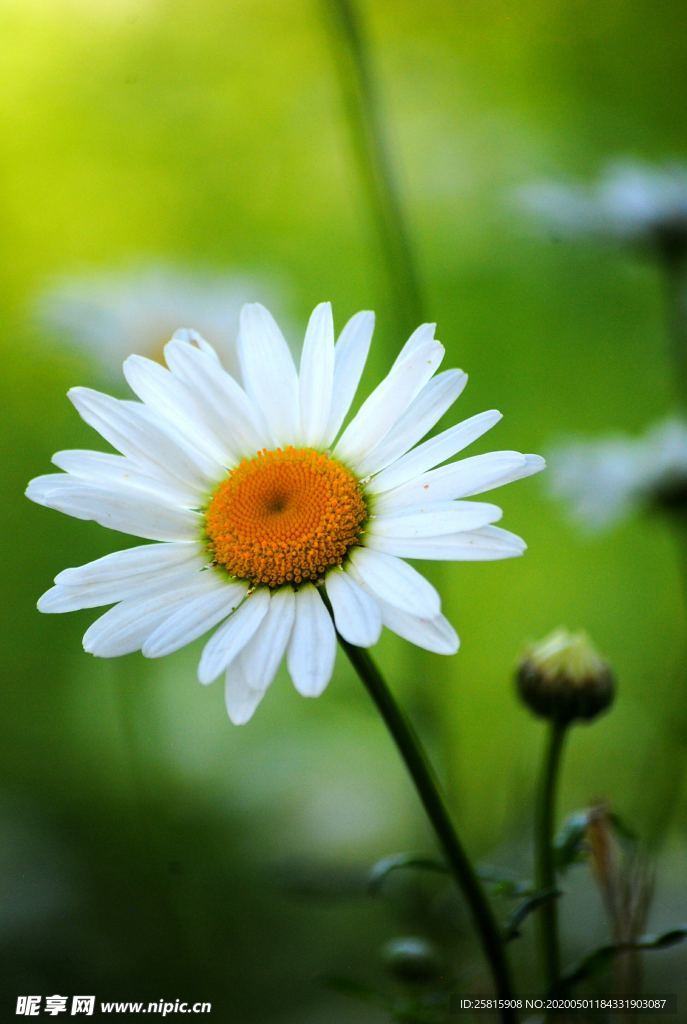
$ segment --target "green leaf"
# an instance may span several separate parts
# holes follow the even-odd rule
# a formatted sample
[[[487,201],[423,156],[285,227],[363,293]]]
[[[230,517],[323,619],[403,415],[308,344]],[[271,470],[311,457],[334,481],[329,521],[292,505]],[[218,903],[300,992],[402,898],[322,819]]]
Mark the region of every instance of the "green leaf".
[[[391,873],[400,869],[417,869],[445,874],[449,872],[447,867],[440,862],[426,856],[402,853],[388,856],[380,860],[372,867],[368,879],[368,889],[370,893],[376,894]]]
[[[687,927],[679,927],[656,936],[650,935],[646,935],[641,938],[637,944],[637,948],[650,950],[667,948],[677,944],[687,939]]]
[[[585,860],[587,855],[587,832],[594,813],[594,808],[575,812],[566,819],[554,840],[554,850],[557,872],[564,873],[572,866]],[[629,843],[638,843],[637,835],[620,816],[614,813],[609,813],[608,820],[619,838]]]
[[[560,897],[560,890],[554,889],[537,891],[519,904],[509,917],[504,934],[505,941],[510,941],[520,936],[520,928],[527,917],[541,906],[549,901]]]
[[[562,975],[562,982],[565,987],[574,985],[585,979],[593,977],[605,969],[618,954],[634,951],[644,951],[664,949],[684,941],[687,937],[687,927],[679,927],[656,936],[647,934],[634,943],[610,944],[599,948],[586,956]]]
[[[533,886],[531,882],[518,879],[489,866],[482,866],[477,868],[477,873],[481,881],[490,886],[493,894],[510,898],[514,898],[531,895],[533,891]]]
[[[639,840],[637,833],[618,815],[614,812],[609,814],[609,819],[617,834],[623,839],[630,842],[637,843]]]
[[[582,861],[586,854],[586,835],[591,813],[587,810],[572,813],[564,822],[554,841],[554,855],[557,872],[563,873],[573,865]]]

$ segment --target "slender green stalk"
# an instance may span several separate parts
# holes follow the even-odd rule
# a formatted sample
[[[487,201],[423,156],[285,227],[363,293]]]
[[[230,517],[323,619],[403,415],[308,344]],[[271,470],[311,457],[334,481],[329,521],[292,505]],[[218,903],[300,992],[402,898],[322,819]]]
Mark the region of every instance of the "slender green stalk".
[[[556,811],[556,794],[562,751],[567,730],[567,724],[554,721],[550,725],[540,779],[535,821],[536,886],[539,891],[550,891],[556,889],[556,874],[553,843]],[[560,955],[558,925],[558,907],[556,897],[543,903],[539,911],[539,936],[541,947],[541,961],[544,967],[547,989],[549,996],[557,992],[560,976]]]
[[[513,999],[513,990],[503,938],[481,884],[459,839],[443,799],[437,782],[417,735],[399,707],[376,666],[367,651],[349,644],[339,636],[341,645],[375,704],[401,755],[458,886],[468,905],[493,977],[494,986],[498,996],[506,1000]],[[513,1021],[517,1019],[515,1010],[506,1008],[500,1012],[502,1021]]]
[[[323,0],[326,16],[332,30],[334,54],[355,155],[388,272],[395,303],[402,315],[402,327],[406,331],[424,320],[420,283],[413,256],[409,233],[384,129],[384,123],[369,48],[355,0]]]

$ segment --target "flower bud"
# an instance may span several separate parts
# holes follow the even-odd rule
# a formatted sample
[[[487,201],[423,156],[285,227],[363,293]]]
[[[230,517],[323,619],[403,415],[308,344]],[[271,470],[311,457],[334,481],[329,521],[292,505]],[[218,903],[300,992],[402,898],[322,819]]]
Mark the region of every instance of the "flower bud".
[[[382,955],[386,966],[391,974],[399,981],[406,984],[426,984],[437,979],[442,973],[440,958],[434,946],[423,937],[396,937],[385,944],[382,951]]]
[[[565,724],[578,720],[591,720],[609,707],[613,701],[615,685],[613,676],[608,665],[600,656],[585,633],[573,634],[562,628],[530,647],[519,663],[516,674],[517,688],[523,701],[536,715]]]

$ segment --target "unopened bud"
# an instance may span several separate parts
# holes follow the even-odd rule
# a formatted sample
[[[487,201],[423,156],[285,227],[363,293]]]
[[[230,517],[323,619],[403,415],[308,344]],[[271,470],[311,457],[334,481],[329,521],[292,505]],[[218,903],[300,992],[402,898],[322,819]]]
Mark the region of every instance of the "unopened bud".
[[[434,946],[428,941],[421,937],[400,937],[391,940],[384,945],[382,952],[384,961],[389,971],[397,980],[407,984],[426,984],[435,980],[441,975],[441,964],[439,956]]]
[[[520,662],[516,674],[518,691],[524,703],[538,716],[566,724],[579,720],[591,720],[609,707],[613,701],[615,685],[612,673],[608,665],[600,656],[585,633],[573,634],[562,628],[530,647]]]

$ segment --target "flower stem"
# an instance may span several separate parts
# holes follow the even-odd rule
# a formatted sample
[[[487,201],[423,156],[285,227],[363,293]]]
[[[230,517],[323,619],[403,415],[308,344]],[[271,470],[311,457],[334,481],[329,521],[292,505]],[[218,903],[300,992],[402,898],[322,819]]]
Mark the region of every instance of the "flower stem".
[[[540,891],[553,891],[556,887],[556,874],[553,843],[556,808],[556,794],[562,751],[568,724],[554,721],[550,725],[540,779],[535,820],[536,887]],[[560,975],[560,959],[557,898],[545,900],[539,911],[539,937],[548,995],[553,995],[557,991]]]
[[[399,707],[376,666],[367,651],[349,644],[339,636],[342,647],[372,699],[396,745],[409,773],[457,884],[469,907],[487,960],[490,966],[495,989],[499,997],[508,1000],[513,999],[513,989],[502,936],[481,884],[459,839],[422,746],[412,727]],[[502,1021],[513,1021],[517,1019],[515,1010],[506,1008],[501,1011]]]
[[[403,314],[403,329],[408,330],[424,320],[420,283],[414,260],[405,216],[387,142],[369,47],[355,0],[323,0],[326,15],[332,29],[334,53],[354,151],[387,268],[396,306]]]

